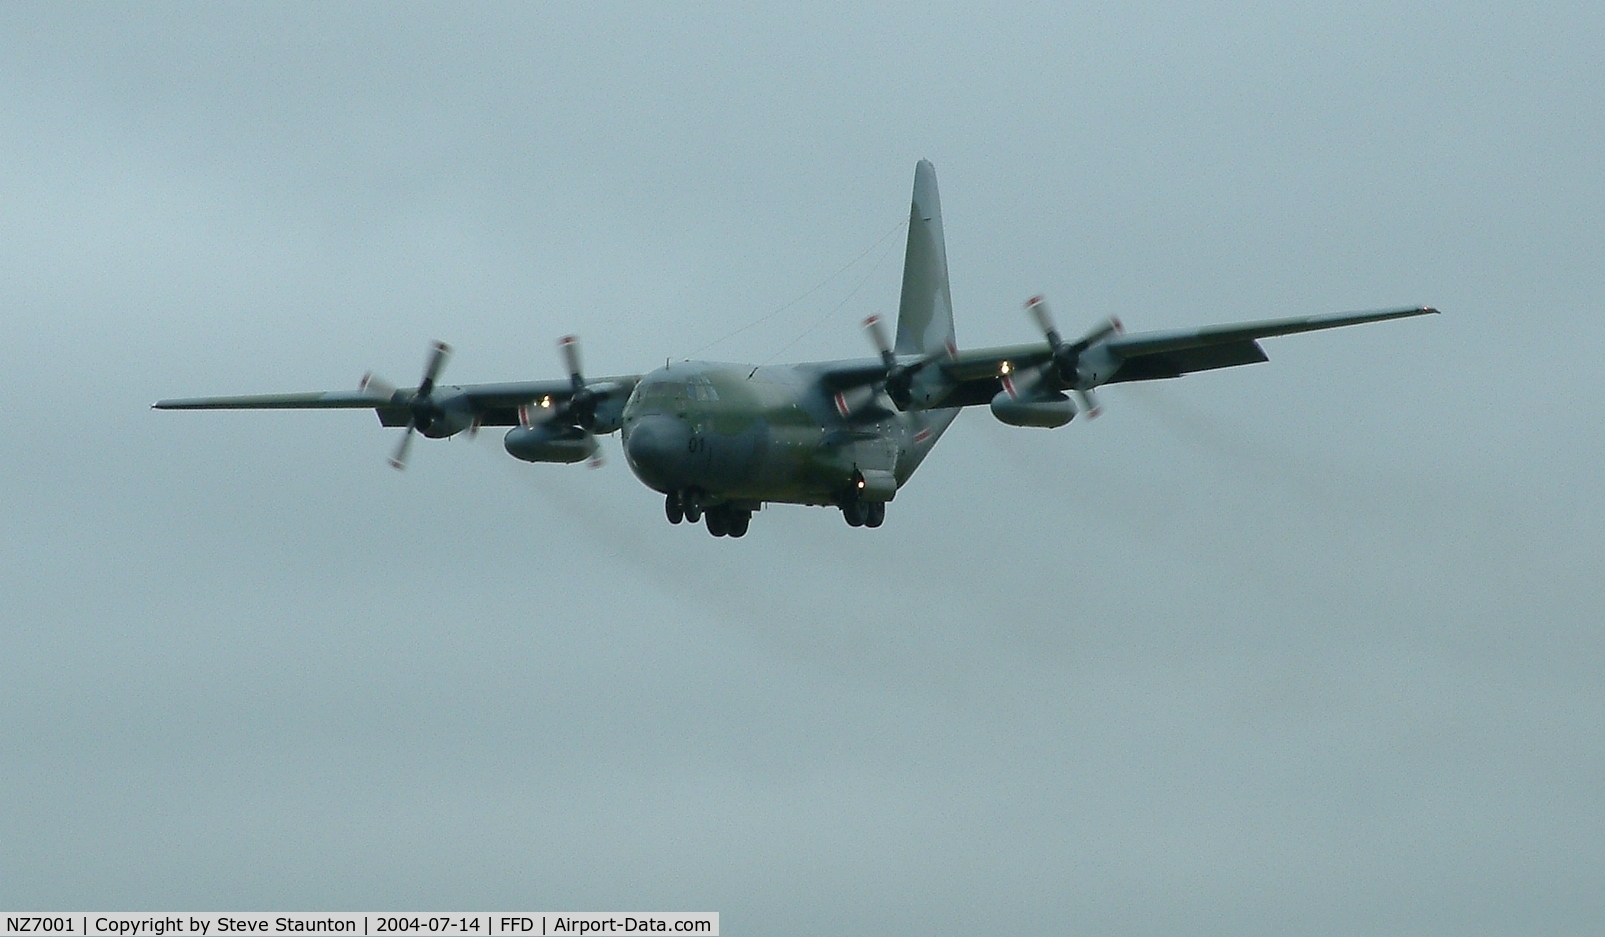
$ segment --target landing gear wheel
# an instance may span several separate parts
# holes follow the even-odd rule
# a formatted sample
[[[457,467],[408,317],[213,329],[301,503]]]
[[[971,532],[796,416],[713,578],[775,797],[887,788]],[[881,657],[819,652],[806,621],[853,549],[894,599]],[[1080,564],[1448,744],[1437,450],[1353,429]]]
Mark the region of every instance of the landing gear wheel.
[[[689,490],[681,494],[681,499],[684,519],[688,522],[694,524],[700,521],[703,515],[703,510],[694,493]]]
[[[716,537],[727,536],[730,532],[730,522],[729,509],[721,505],[709,508],[705,515],[706,526],[709,533]]]
[[[872,528],[878,528],[884,523],[886,507],[885,502],[871,502],[866,505],[865,520],[865,526]]]
[[[672,491],[665,496],[665,511],[668,521],[672,524],[680,524],[685,516],[685,509],[680,496],[680,492]]]
[[[840,505],[846,523],[853,527],[862,527],[866,521],[866,509],[864,504],[856,500],[849,500]]]
[[[747,533],[751,518],[751,511],[732,509],[728,529],[728,535],[735,538],[743,537]]]

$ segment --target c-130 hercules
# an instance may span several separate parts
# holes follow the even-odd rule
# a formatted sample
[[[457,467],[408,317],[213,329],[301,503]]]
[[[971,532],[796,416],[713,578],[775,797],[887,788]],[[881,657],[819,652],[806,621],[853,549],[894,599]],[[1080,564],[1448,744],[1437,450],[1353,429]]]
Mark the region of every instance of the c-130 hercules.
[[[414,433],[439,439],[484,426],[511,426],[503,445],[513,457],[530,462],[598,462],[596,435],[621,431],[625,457],[638,479],[663,495],[670,523],[703,521],[713,536],[744,536],[753,512],[770,503],[836,506],[852,527],[881,527],[887,506],[964,407],[986,404],[997,419],[1009,425],[1054,428],[1068,423],[1078,412],[1070,391],[1090,419],[1100,412],[1093,390],[1103,384],[1177,377],[1182,374],[1267,361],[1260,338],[1436,313],[1429,307],[1269,320],[1188,330],[1125,334],[1119,321],[1111,318],[1074,341],[1064,339],[1040,296],[1025,303],[1046,341],[960,352],[956,343],[935,167],[923,160],[916,167],[901,297],[894,341],[878,316],[864,321],[879,358],[768,366],[684,361],[641,375],[585,379],[575,337],[558,342],[570,374],[567,380],[452,386],[437,383],[449,346],[435,342],[419,387],[398,389],[368,374],[357,391],[162,400],[156,409],[372,408],[384,426],[406,428],[390,464],[403,468]]]

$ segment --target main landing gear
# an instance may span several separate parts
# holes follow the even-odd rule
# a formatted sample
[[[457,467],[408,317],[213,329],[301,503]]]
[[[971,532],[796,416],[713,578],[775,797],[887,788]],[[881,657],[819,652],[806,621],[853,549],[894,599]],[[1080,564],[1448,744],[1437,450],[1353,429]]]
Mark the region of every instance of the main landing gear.
[[[746,534],[750,523],[751,511],[727,505],[718,505],[709,508],[705,515],[706,527],[713,536],[728,536],[738,538]]]
[[[717,537],[742,537],[747,533],[752,515],[750,510],[726,504],[711,505],[704,509],[693,491],[674,491],[667,494],[665,500],[665,514],[671,524],[680,524],[682,520],[694,524],[704,519],[709,533]]]
[[[840,505],[846,524],[855,527],[879,528],[884,522],[886,504],[880,501],[863,501],[855,498],[843,501]]]

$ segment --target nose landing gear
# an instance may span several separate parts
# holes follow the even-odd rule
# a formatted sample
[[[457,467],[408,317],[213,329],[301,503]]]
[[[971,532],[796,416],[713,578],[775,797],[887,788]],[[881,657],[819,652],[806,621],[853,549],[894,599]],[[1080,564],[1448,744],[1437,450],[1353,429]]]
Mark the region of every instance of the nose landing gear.
[[[670,491],[665,496],[665,514],[670,524],[678,524],[683,521],[694,524],[704,520],[710,534],[717,537],[742,537],[748,532],[752,513],[750,509],[729,504],[717,504],[703,508],[700,493],[693,489]]]

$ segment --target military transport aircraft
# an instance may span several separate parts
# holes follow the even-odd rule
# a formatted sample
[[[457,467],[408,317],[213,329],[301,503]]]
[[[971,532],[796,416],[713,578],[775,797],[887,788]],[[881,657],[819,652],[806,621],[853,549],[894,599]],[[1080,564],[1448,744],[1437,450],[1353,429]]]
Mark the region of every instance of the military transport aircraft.
[[[1101,412],[1093,390],[1103,384],[1171,378],[1194,372],[1267,361],[1260,338],[1436,313],[1425,307],[1270,320],[1186,330],[1125,334],[1119,320],[1109,319],[1073,341],[1062,336],[1041,296],[1024,305],[1045,339],[1034,343],[960,351],[956,342],[935,167],[923,160],[916,167],[900,304],[894,338],[878,315],[864,321],[878,358],[769,366],[683,360],[643,375],[585,378],[575,337],[558,342],[569,376],[561,380],[454,386],[437,381],[450,349],[434,342],[418,387],[397,388],[370,374],[355,391],[162,400],[156,409],[372,408],[384,426],[405,428],[389,464],[403,469],[415,433],[438,439],[487,426],[511,426],[503,444],[510,455],[529,462],[598,463],[597,435],[621,431],[625,457],[638,479],[663,495],[670,523],[703,521],[713,536],[743,537],[753,512],[770,503],[836,506],[852,527],[880,527],[890,502],[964,407],[986,404],[997,419],[1012,426],[1059,428],[1082,410],[1090,418]]]

